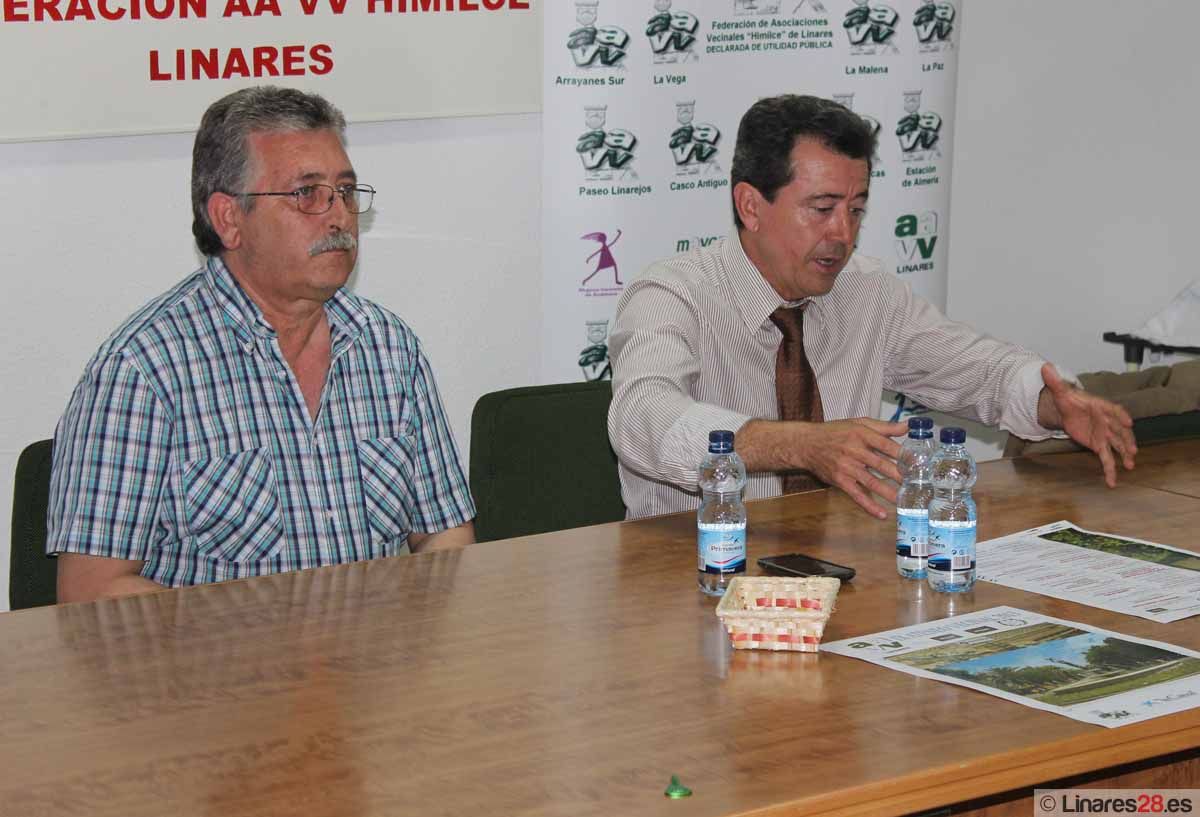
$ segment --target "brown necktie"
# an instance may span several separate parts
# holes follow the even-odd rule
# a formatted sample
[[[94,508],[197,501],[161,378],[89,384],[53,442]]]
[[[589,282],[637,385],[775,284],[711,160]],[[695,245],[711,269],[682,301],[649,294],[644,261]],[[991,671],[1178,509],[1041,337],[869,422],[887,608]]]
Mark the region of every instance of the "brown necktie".
[[[803,336],[803,314],[807,304],[795,308],[780,307],[771,314],[770,319],[780,331],[783,337],[777,352],[776,363],[776,388],[780,421],[824,422],[820,395],[815,376],[804,351]],[[782,474],[783,492],[787,494],[823,487],[822,483],[808,471],[793,471]]]

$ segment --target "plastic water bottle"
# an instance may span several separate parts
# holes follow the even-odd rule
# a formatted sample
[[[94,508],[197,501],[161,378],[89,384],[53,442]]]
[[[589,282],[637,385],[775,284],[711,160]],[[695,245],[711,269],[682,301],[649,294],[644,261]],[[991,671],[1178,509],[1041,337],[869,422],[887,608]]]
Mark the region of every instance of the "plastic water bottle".
[[[966,435],[962,428],[942,428],[940,438],[942,445],[932,461],[932,478],[934,493],[929,505],[928,516],[929,533],[928,582],[936,592],[962,592],[972,588],[976,580],[976,506],[970,493],[977,477],[976,464],[965,446]]]
[[[726,430],[715,430],[709,433],[708,453],[700,463],[698,484],[703,496],[697,515],[698,535],[698,579],[701,590],[710,595],[723,595],[731,579],[746,569],[746,535],[747,513],[741,496],[746,483],[746,469],[740,457],[734,450],[734,432]]]
[[[928,417],[915,417],[908,420],[908,436],[902,446],[898,461],[902,481],[898,491],[896,514],[897,518],[896,563],[899,574],[905,578],[926,579],[926,562],[928,554],[928,506],[933,495],[932,474],[932,459],[938,449],[933,440],[933,420]]]

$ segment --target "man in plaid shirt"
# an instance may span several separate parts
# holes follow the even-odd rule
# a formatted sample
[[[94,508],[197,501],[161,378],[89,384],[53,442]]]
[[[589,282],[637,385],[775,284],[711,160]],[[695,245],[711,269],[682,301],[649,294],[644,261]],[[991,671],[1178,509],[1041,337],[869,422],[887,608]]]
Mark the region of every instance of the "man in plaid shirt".
[[[202,120],[193,151],[193,233],[207,263],[184,281],[137,312],[108,339],[89,362],[55,434],[47,551],[58,555],[58,599],[70,602],[278,572],[472,543],[475,510],[428,362],[414,333],[392,313],[343,289],[357,259],[358,215],[370,208],[375,190],[359,182],[344,148],[344,117],[323,98],[291,89],[261,87],[238,91],[212,104]]]

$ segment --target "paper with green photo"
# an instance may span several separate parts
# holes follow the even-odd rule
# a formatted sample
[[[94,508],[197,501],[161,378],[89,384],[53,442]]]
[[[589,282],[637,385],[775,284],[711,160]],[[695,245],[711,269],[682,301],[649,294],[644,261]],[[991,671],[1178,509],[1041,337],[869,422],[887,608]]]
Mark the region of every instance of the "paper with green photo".
[[[944,681],[1089,723],[1112,727],[1182,711],[1200,705],[1200,652],[1008,607],[996,607],[974,613],[822,645],[821,652],[853,657],[916,676]]]
[[[977,575],[980,580],[1165,623],[1200,614],[1200,554],[1176,547],[1118,535],[1085,530],[1067,521],[1061,521],[978,543],[977,548]]]

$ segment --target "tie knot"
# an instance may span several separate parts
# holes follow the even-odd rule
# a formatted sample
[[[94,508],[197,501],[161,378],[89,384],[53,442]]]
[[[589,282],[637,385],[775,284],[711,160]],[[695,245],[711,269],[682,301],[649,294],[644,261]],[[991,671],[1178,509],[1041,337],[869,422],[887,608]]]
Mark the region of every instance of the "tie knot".
[[[782,334],[785,342],[795,339],[802,339],[802,329],[803,315],[806,304],[794,307],[781,306],[770,315],[770,319]]]

